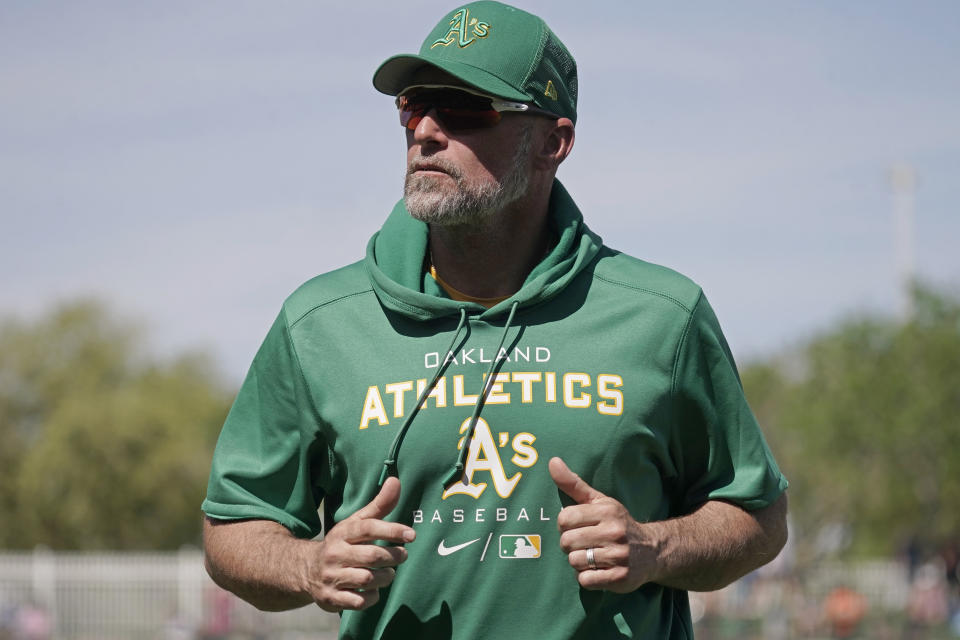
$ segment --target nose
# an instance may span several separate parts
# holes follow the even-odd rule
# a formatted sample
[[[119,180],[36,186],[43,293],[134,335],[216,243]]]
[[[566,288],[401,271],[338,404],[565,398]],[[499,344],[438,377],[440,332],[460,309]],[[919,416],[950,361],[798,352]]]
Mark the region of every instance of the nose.
[[[442,145],[446,143],[447,139],[446,133],[442,125],[437,117],[436,110],[432,107],[421,119],[413,131],[413,140],[421,144],[435,144]]]

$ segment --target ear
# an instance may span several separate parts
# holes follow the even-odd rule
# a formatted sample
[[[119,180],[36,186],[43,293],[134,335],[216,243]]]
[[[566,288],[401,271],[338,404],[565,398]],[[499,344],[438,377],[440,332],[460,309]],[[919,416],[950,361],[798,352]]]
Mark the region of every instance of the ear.
[[[575,138],[575,132],[573,122],[568,118],[560,118],[551,121],[543,131],[541,144],[536,154],[534,161],[536,169],[548,171],[556,171],[557,167],[562,163],[572,150]]]

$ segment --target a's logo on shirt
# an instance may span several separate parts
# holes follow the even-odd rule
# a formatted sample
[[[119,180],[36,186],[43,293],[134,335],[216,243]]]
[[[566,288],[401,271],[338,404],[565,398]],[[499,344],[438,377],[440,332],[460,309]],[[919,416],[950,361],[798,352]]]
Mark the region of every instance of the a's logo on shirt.
[[[468,9],[464,8],[456,12],[450,22],[450,29],[444,37],[437,40],[431,45],[431,49],[438,46],[448,46],[455,43],[462,49],[472,44],[478,38],[486,38],[489,34],[489,24],[470,17]]]
[[[489,473],[496,492],[500,497],[506,499],[511,495],[522,476],[522,472],[515,472],[511,477],[507,476],[498,448],[504,447],[511,442],[510,433],[500,432],[496,441],[489,425],[483,418],[478,418],[471,442],[467,445],[464,441],[466,436],[459,439],[458,448],[469,446],[463,478],[446,489],[442,495],[443,500],[454,494],[465,494],[475,499],[479,498],[487,486],[487,482],[477,481],[475,477],[484,472]],[[533,445],[537,437],[530,433],[523,432],[515,435],[512,440],[512,448],[514,454],[510,459],[513,464],[525,468],[531,468],[538,461],[538,454]],[[470,420],[468,417],[461,425],[460,430],[461,434],[469,429]]]
[[[499,538],[499,557],[506,559],[514,559],[537,558],[541,557],[541,536],[534,534],[529,534],[525,535],[501,535]]]

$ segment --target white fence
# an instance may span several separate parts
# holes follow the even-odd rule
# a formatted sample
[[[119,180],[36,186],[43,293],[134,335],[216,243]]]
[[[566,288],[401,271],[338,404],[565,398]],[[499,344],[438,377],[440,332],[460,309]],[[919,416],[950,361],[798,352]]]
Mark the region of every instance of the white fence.
[[[335,638],[339,618],[316,607],[305,607],[291,612],[264,614],[215,586],[204,571],[201,551],[191,549],[172,553],[56,553],[42,550],[24,553],[0,553],[0,638],[13,637],[19,613],[22,625],[24,611],[42,612],[49,624],[52,638],[73,640],[154,639],[231,637],[308,638],[323,640]]]

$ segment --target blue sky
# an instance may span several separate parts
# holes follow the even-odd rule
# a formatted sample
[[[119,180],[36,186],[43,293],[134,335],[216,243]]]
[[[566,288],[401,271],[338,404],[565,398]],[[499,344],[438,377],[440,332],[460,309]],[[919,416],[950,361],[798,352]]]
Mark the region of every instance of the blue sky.
[[[216,356],[228,380],[239,380],[286,294],[313,275],[361,258],[367,240],[401,194],[404,142],[390,100],[369,84],[374,68],[389,55],[416,50],[426,33],[453,5],[444,2],[352,3],[216,1],[174,2],[0,3],[0,312],[32,318],[58,301],[93,295],[146,326],[158,353],[205,347]],[[890,169],[905,162],[917,173],[915,264],[920,277],[956,291],[960,288],[960,72],[960,4],[953,2],[744,2],[688,6],[539,0],[518,5],[544,17],[578,60],[581,88],[576,147],[559,173],[592,227],[616,248],[685,273],[704,286],[740,362],[792,346],[841,317],[866,310],[894,314],[898,298]]]

